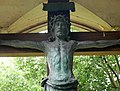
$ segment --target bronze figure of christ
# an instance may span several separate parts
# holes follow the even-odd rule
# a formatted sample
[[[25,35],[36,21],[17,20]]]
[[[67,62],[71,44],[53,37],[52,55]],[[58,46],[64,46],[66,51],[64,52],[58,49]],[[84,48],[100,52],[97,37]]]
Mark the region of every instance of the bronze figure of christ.
[[[0,45],[13,46],[11,47],[22,48],[30,48],[39,50],[44,52],[46,56],[49,70],[49,74],[48,77],[43,80],[42,84],[45,88],[45,91],[77,91],[77,88],[78,82],[75,78],[72,71],[73,63],[73,55],[74,51],[78,49],[95,48],[103,48],[115,45],[120,45],[120,39],[116,40],[108,40],[90,41],[80,41],[70,40],[70,37],[68,36],[69,32],[69,28],[70,24],[63,15],[59,15],[55,16],[51,22],[50,28],[51,26],[50,34],[51,32],[51,36],[48,40],[39,42],[31,41],[26,41],[14,40],[10,41],[0,40]]]

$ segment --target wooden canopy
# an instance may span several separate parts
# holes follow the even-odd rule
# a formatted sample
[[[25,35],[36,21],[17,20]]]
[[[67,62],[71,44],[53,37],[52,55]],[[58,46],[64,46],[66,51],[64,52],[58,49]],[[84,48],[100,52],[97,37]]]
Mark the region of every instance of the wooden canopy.
[[[27,0],[23,1],[19,0],[4,0],[6,1],[0,0],[0,33],[31,33],[29,32],[34,33],[39,32],[47,29],[47,12],[46,12],[42,10],[43,6],[43,3],[47,3],[48,0]],[[120,5],[120,1],[118,0],[68,0],[75,3],[75,12],[71,12],[70,15],[71,17],[72,29],[75,29],[80,32],[90,32],[107,31],[119,31],[120,29],[120,9],[119,11]]]

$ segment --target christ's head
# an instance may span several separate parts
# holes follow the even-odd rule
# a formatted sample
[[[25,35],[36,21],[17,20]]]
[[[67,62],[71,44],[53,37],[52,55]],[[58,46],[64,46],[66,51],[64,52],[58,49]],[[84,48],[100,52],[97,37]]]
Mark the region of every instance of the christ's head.
[[[69,29],[70,23],[68,23],[68,22],[65,18],[64,16],[60,15],[57,16],[53,19],[50,31],[53,37],[54,35],[54,38],[65,39],[65,40],[68,39]]]

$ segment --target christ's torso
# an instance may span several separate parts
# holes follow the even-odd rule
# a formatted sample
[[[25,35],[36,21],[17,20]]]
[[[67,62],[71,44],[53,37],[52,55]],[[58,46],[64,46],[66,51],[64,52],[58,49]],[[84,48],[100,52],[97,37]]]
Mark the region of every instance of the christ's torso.
[[[53,84],[64,84],[68,82],[68,83],[73,81],[75,80],[72,72],[73,57],[74,49],[74,41],[68,41],[70,42],[64,41],[57,41],[52,42],[49,42],[45,43],[45,53],[47,57],[47,61],[49,69],[49,72],[48,81]]]

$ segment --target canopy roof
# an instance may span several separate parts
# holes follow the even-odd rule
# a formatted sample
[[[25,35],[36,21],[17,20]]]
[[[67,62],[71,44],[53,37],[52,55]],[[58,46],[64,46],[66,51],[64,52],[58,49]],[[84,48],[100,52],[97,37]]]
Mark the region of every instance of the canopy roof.
[[[43,4],[43,3],[47,3],[47,0],[0,0],[0,33],[34,33],[39,32],[47,29],[47,12],[46,12],[42,10]],[[120,29],[120,0],[69,0],[76,3],[75,4],[76,11],[70,13],[71,19],[72,28],[77,30],[81,32],[85,32],[108,31],[119,31]]]

